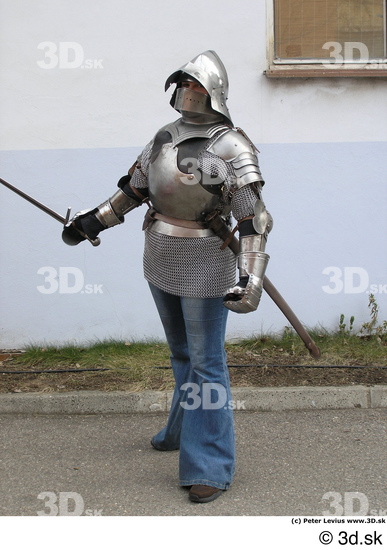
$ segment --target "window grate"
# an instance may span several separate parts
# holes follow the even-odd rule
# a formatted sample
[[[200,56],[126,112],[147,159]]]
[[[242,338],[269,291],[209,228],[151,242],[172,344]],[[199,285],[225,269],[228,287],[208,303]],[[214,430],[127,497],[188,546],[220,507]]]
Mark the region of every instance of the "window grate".
[[[277,60],[323,60],[330,57],[329,47],[325,46],[327,42],[334,42],[341,45],[343,51],[346,43],[365,45],[360,48],[351,48],[353,55],[351,61],[356,61],[360,59],[361,52],[367,51],[368,59],[380,59],[386,57],[386,0],[274,0],[275,42],[275,56]]]

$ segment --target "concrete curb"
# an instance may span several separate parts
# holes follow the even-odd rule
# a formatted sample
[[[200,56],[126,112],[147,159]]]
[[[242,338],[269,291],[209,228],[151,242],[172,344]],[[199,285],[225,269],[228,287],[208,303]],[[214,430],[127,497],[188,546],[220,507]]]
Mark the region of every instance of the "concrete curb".
[[[165,412],[169,410],[172,397],[172,391],[146,391],[139,393],[119,392],[81,391],[65,393],[52,393],[0,394],[0,414],[92,414],[115,413],[150,413]],[[365,408],[387,408],[387,385],[375,386],[358,386],[290,387],[267,388],[239,387],[232,388],[232,403],[226,405],[238,410],[255,411],[272,411]]]

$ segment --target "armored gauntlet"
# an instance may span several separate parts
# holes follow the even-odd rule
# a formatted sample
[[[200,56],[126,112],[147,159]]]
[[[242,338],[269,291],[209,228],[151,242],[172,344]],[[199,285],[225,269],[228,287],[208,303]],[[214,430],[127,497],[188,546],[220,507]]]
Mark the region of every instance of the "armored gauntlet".
[[[250,229],[255,234],[241,235],[238,258],[238,264],[240,279],[236,285],[228,290],[224,300],[225,307],[237,313],[246,313],[256,310],[258,306],[262,292],[264,278],[267,265],[270,256],[264,252],[268,235],[272,228],[273,224],[273,219],[266,209],[262,200],[258,198],[254,206],[254,215]]]
[[[261,235],[250,235],[240,238],[240,251],[238,257],[238,265],[240,277],[240,281],[233,287],[228,290],[224,300],[225,307],[237,313],[246,313],[256,310],[258,306],[262,292],[263,282],[267,264],[269,259],[269,255],[260,250],[261,242]]]

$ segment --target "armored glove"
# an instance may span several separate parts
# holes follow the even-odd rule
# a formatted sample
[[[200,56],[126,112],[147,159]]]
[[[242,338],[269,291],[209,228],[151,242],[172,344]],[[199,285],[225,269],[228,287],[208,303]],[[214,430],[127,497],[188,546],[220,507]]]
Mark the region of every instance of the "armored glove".
[[[238,264],[240,275],[240,280],[236,285],[228,290],[224,300],[224,306],[237,313],[247,313],[257,309],[261,296],[266,267],[269,259],[269,255],[259,249],[261,241],[260,235],[251,235],[240,238],[240,252],[238,256]]]
[[[91,210],[82,211],[76,214],[65,227],[62,234],[62,238],[65,243],[69,245],[76,245],[88,238],[95,245],[100,243],[96,236],[103,230],[114,226],[123,223],[125,214],[137,207],[146,200],[146,196],[133,189],[130,185],[131,173],[126,176],[123,176],[118,183],[120,189],[110,198],[96,208]]]
[[[87,239],[87,238],[95,242],[98,234],[105,228],[95,215],[99,209],[95,208],[96,209],[82,211],[77,213],[64,228],[62,234],[62,239],[67,245],[74,246]]]

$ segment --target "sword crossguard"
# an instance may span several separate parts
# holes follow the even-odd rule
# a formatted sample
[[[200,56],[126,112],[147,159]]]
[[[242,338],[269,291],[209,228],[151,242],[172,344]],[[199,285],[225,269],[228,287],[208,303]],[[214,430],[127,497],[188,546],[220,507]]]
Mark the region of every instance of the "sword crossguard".
[[[71,209],[71,207],[68,207],[65,219],[64,225],[65,227],[68,223],[70,219]]]

